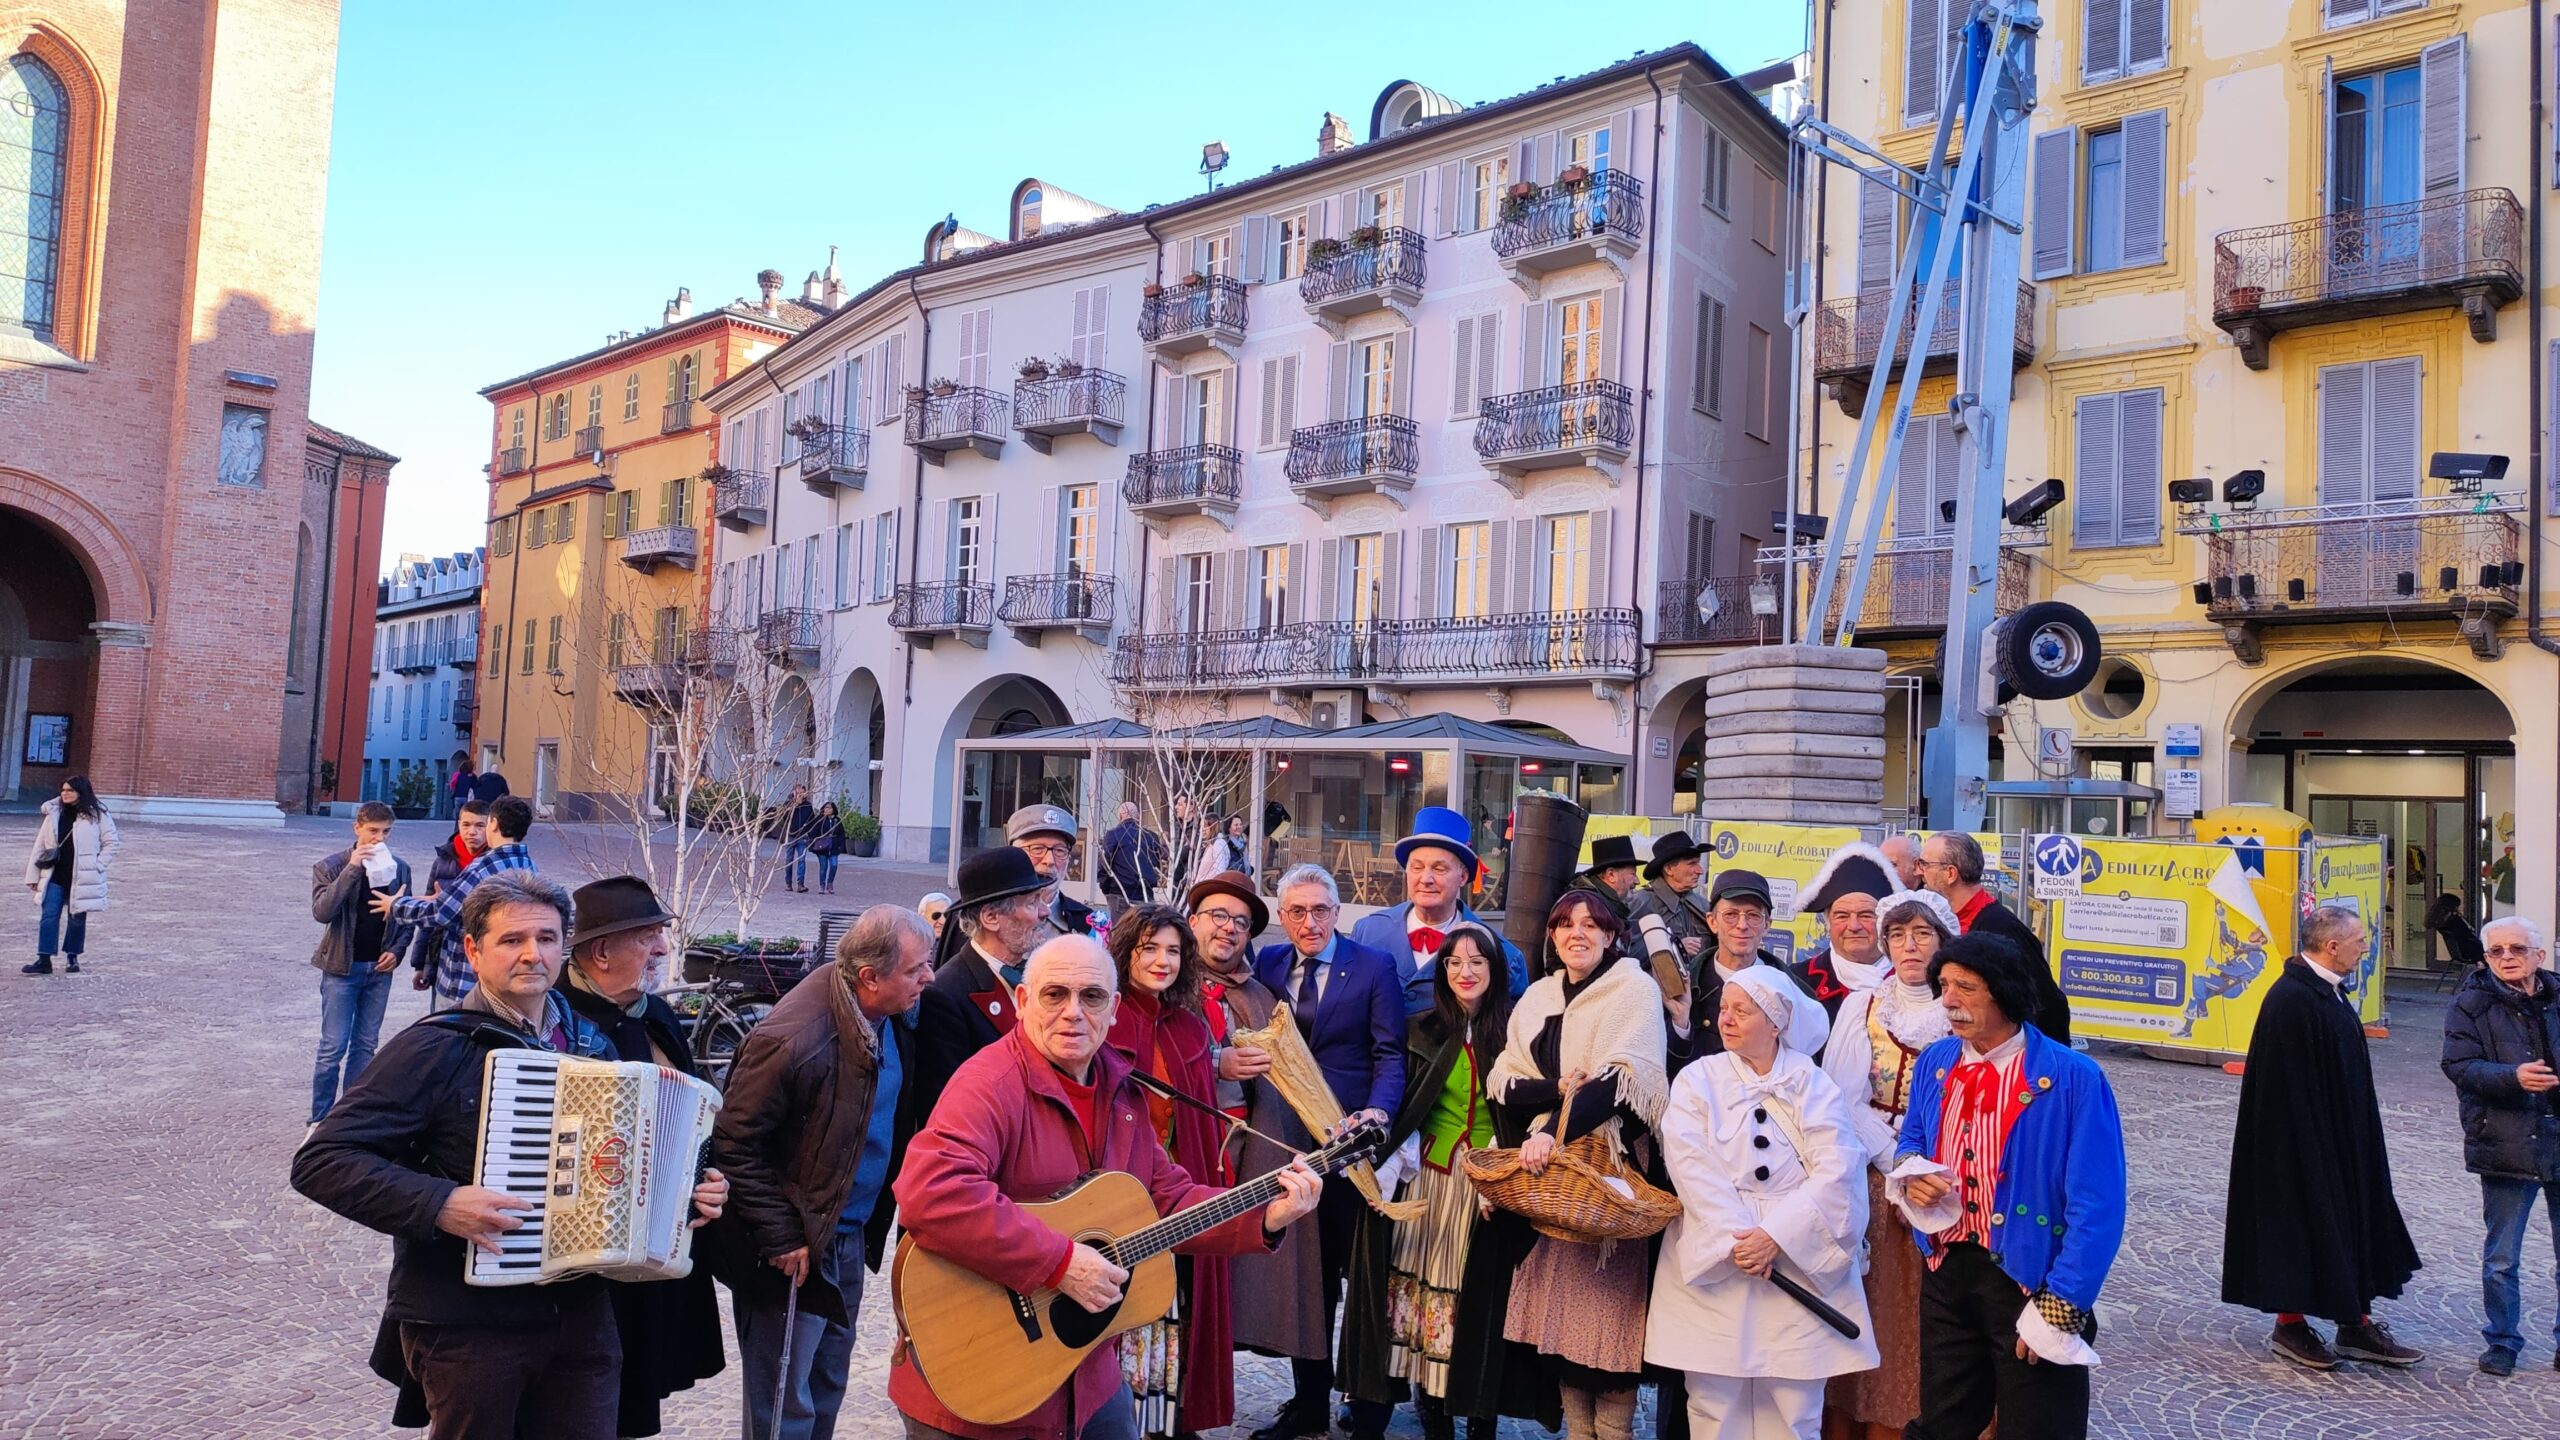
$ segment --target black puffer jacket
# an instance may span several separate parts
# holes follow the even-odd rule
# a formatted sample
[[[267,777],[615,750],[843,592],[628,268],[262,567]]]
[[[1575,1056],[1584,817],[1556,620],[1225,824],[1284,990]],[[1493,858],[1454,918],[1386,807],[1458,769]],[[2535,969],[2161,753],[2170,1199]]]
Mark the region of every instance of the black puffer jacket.
[[[2469,976],[2448,1011],[2440,1066],[2459,1092],[2466,1167],[2474,1173],[2548,1183],[2560,1180],[2560,1090],[2526,1093],[2516,1074],[2518,1067],[2536,1059],[2560,1071],[2560,988],[2551,972],[2541,973],[2533,996],[2519,995],[2484,969]]]

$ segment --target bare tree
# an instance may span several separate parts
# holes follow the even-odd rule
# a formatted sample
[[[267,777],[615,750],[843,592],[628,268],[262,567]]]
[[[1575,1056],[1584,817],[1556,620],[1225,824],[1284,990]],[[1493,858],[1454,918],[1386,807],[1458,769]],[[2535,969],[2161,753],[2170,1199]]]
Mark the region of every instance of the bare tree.
[[[1114,685],[1119,711],[1149,732],[1140,750],[1111,752],[1129,758],[1122,794],[1105,798],[1137,803],[1142,826],[1167,842],[1168,852],[1158,898],[1171,903],[1183,894],[1208,842],[1228,814],[1242,811],[1252,795],[1252,752],[1247,743],[1226,733],[1233,690],[1153,685],[1125,675]]]

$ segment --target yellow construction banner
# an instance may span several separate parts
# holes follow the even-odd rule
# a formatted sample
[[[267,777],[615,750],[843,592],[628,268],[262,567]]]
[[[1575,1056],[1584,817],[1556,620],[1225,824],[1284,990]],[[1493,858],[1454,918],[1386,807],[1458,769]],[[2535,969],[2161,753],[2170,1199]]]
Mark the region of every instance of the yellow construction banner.
[[[2307,867],[2308,893],[2312,905],[2334,905],[2353,910],[2365,922],[2368,938],[2365,958],[2357,973],[2348,979],[2345,987],[2354,998],[2361,1016],[2367,1023],[2377,1023],[2383,1018],[2382,951],[2385,927],[2382,912],[2386,866],[2383,844],[2379,839],[2322,839],[2314,840]]]
[[[2261,845],[2247,853],[2232,844],[2104,839],[2085,836],[2027,836],[2030,890],[2047,908],[2042,931],[2058,982],[2071,1003],[2074,1034],[2159,1047],[2233,1054],[2245,1051],[2261,999],[2293,947],[2298,901],[2291,879],[2297,852]],[[2287,877],[2279,881],[2266,874],[2280,858]]]
[[[1707,834],[1710,850],[1707,885],[1721,871],[1731,868],[1751,869],[1768,881],[1772,894],[1771,925],[1763,947],[1782,962],[1822,941],[1823,933],[1819,916],[1797,913],[1796,899],[1799,888],[1814,877],[1837,848],[1864,839],[1866,834],[1856,826],[1802,826],[1779,823],[1710,821]]]

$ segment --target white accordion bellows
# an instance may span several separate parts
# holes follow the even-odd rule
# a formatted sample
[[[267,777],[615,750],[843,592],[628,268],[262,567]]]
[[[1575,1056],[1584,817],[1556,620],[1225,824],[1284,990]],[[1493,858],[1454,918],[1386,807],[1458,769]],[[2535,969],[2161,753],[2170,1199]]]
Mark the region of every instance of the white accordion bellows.
[[[466,1253],[465,1283],[484,1287],[536,1283],[593,1273],[627,1281],[678,1278],[691,1272],[691,1193],[702,1170],[721,1096],[712,1086],[664,1066],[579,1059],[534,1049],[496,1049],[487,1056],[474,1182],[532,1207],[521,1226],[502,1237],[496,1254],[472,1246]]]

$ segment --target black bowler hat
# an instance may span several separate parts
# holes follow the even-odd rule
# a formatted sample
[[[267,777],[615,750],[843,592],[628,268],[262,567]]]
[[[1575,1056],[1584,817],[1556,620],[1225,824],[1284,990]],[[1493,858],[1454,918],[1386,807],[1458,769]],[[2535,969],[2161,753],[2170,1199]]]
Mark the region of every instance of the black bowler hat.
[[[674,922],[677,917],[665,911],[648,882],[637,876],[623,875],[594,881],[577,889],[572,896],[573,916],[571,935],[574,942],[582,943],[629,930],[660,927]]]
[[[1586,872],[1595,875],[1612,868],[1633,868],[1639,865],[1632,835],[1614,835],[1597,838],[1591,842],[1591,859]]]
[[[1655,839],[1649,861],[1642,872],[1648,881],[1658,879],[1669,864],[1685,859],[1697,857],[1707,853],[1686,830],[1677,830]]]
[[[954,916],[999,901],[1045,888],[1053,882],[1042,876],[1026,853],[1009,845],[983,850],[963,860],[958,867],[958,896],[950,908]]]

